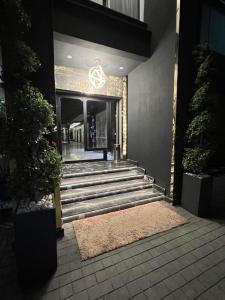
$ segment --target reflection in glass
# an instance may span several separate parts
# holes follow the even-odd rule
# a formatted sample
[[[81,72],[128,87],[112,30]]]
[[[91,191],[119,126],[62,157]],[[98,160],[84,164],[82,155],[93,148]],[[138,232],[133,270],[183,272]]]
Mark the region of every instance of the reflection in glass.
[[[88,100],[90,101],[87,101],[87,148],[90,149],[96,149],[107,148],[107,116],[106,103],[104,102],[92,101]]]

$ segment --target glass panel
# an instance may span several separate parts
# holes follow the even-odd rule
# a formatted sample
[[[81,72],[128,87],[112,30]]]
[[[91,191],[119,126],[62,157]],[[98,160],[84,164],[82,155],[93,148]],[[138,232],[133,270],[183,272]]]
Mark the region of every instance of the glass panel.
[[[103,0],[90,0],[93,2],[98,3],[98,4],[103,5]]]
[[[111,149],[113,149],[115,143],[116,144],[117,142],[117,114],[116,101],[112,101],[111,104]]]
[[[110,0],[110,8],[126,15],[134,18],[139,19],[139,7],[140,5],[139,0],[122,0],[124,1],[118,0]]]
[[[79,161],[97,159],[103,159],[103,151],[101,150],[86,151],[86,137],[85,132],[86,124],[86,120],[83,107],[83,101],[79,99],[67,98],[61,98],[61,133],[62,149],[62,153],[63,161]]]
[[[100,101],[93,101],[89,100],[88,102],[87,100],[87,148],[90,149],[98,149],[107,148],[107,113],[106,102]]]
[[[216,9],[215,9],[210,5],[206,4],[204,5],[203,6],[202,16],[201,33],[201,40],[202,42],[207,41],[209,44],[210,48],[219,53],[223,55],[225,55],[225,37],[224,39],[225,31],[225,15]]]

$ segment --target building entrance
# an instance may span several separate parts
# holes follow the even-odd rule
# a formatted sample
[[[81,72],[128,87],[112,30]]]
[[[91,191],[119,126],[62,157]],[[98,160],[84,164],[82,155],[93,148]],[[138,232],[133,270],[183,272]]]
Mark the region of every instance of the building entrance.
[[[65,95],[58,97],[57,113],[58,125],[58,132],[60,139],[59,147],[62,155],[63,161],[67,162],[75,161],[104,160],[113,160],[113,150],[114,144],[118,143],[119,139],[118,108],[118,99],[97,98],[85,97],[78,97]]]

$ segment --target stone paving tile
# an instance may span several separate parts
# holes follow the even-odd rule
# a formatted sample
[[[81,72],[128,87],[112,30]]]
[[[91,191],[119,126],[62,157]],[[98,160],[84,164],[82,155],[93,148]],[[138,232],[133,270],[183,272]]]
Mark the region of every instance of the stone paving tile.
[[[34,289],[26,293],[20,289],[17,283],[15,268],[15,260],[11,245],[10,232],[4,233],[0,230],[1,240],[5,241],[0,248],[0,300],[14,300],[27,299],[31,300],[48,299],[60,300],[67,299],[71,300],[114,299],[140,299],[168,299],[190,300],[199,299],[205,300],[216,299],[225,300],[225,225],[216,221],[197,218],[177,206],[176,211],[189,218],[189,223],[173,229],[120,248],[86,261],[80,261],[79,251],[75,237],[72,224],[65,224],[65,237],[59,240],[57,245],[59,265],[55,274],[42,288]],[[9,236],[4,238],[4,234]]]
[[[61,299],[65,299],[73,295],[73,288],[72,284],[69,284],[60,288],[60,297]]]

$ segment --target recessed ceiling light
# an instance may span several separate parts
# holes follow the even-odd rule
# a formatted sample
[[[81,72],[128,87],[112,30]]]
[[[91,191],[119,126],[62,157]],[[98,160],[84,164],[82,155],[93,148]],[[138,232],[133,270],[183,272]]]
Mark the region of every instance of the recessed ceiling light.
[[[67,55],[68,60],[69,59],[72,59],[72,56],[71,55]]]
[[[119,69],[122,70],[125,68],[121,66],[120,65]]]

